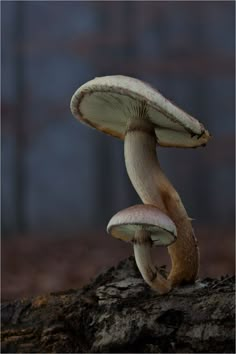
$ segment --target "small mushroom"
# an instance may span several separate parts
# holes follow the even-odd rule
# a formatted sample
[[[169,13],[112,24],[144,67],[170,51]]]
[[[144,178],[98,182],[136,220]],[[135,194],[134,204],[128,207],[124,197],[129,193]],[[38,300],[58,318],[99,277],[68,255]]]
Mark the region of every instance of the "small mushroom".
[[[153,263],[151,255],[151,246],[168,246],[174,242],[175,242],[177,233],[175,225],[170,218],[159,209],[150,205],[135,205],[119,212],[112,217],[107,227],[107,232],[111,234],[112,236],[125,241],[133,243],[135,259],[140,272],[145,280],[150,286],[152,288],[162,294],[169,292],[171,289],[171,283],[159,273]]]
[[[156,146],[177,147],[182,147],[186,148],[204,146],[208,142],[210,135],[200,122],[186,113],[165,98],[148,84],[133,78],[122,76],[107,76],[94,79],[81,86],[74,94],[71,101],[71,110],[74,116],[84,123],[103,132],[124,140],[124,152],[127,171],[133,185],[143,203],[158,207],[172,219],[177,228],[178,240],[168,248],[172,263],[172,267],[168,279],[172,287],[184,283],[190,283],[195,281],[198,273],[199,263],[199,251],[190,220],[177,192],[161,169],[156,152]]]

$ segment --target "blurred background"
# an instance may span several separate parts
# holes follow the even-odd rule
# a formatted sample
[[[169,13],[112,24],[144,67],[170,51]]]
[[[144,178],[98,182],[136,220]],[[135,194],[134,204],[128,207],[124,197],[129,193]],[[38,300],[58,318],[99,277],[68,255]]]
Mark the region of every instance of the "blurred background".
[[[177,149],[159,148],[159,156],[162,167],[178,191],[189,214],[194,220],[193,224],[201,249],[201,277],[234,273],[234,190],[235,170],[234,161],[235,143],[234,114],[235,2],[132,2],[126,1],[109,2],[1,1],[2,59],[2,130],[1,139],[2,161],[2,218],[2,298],[7,299],[82,286],[106,267],[116,265],[118,261],[132,254],[132,247],[107,235],[106,226],[111,217],[119,210],[140,202],[128,178],[125,168],[123,153],[123,142],[85,126],[74,119],[69,108],[71,96],[80,85],[97,76],[120,74],[132,76],[148,82],[183,109],[201,121],[214,137],[205,148],[193,149]],[[169,264],[168,251],[160,249],[155,255],[157,265]]]

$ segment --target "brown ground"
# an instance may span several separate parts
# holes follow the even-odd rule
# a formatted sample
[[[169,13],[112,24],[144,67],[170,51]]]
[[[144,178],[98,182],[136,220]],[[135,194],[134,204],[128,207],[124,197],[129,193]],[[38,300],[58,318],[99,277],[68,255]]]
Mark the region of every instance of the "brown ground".
[[[104,233],[95,234],[79,234],[69,238],[54,238],[34,236],[29,237],[21,236],[8,238],[2,240],[2,300],[15,298],[71,288],[77,288],[82,286],[89,282],[91,278],[106,268],[117,264],[118,261],[132,254],[132,249],[131,245],[114,239]],[[233,275],[235,270],[234,257],[235,253],[234,240],[234,230],[216,229],[195,229],[196,234],[199,242],[201,253],[201,264],[200,277],[217,277],[227,274]],[[168,264],[169,260],[167,253],[165,249],[157,249],[155,260],[158,265]]]

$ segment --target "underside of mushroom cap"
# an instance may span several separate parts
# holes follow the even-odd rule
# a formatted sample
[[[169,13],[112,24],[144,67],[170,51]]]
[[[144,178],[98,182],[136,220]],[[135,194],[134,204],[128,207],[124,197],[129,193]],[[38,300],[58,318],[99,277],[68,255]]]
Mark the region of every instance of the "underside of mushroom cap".
[[[74,94],[71,100],[71,110],[73,115],[82,122],[105,133],[121,139],[124,139],[127,128],[127,123],[129,119],[148,119],[153,125],[157,139],[158,145],[168,147],[196,147],[204,145],[208,142],[210,136],[208,132],[201,123],[168,100],[148,84],[134,78],[118,75],[113,76],[98,77],[82,85]]]
[[[173,243],[176,239],[177,233],[175,225],[171,219],[158,208],[150,205],[144,205],[136,205],[125,209],[119,212],[112,217],[107,227],[107,232],[111,234],[112,236],[131,243],[134,239],[136,231],[142,230],[146,230],[150,234],[150,238],[155,246],[168,246]]]

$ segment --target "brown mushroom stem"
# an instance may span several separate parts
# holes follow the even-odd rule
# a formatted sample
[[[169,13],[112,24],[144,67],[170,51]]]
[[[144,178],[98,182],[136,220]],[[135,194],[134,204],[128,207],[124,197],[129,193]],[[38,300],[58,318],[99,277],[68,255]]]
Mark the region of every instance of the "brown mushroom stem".
[[[143,278],[150,287],[162,294],[168,293],[171,289],[171,285],[169,281],[162,276],[157,270],[152,261],[151,252],[152,242],[150,238],[149,232],[144,230],[136,231],[134,241],[133,239],[134,254],[137,266]]]
[[[177,231],[177,241],[172,245],[167,248],[171,257],[172,267],[168,279],[173,286],[183,283],[189,283],[194,282],[198,274],[199,262],[199,251],[190,220],[178,194],[172,185],[161,170],[156,152],[156,139],[155,132],[151,123],[146,120],[130,120],[126,134],[124,148],[126,168],[130,179],[136,191],[144,204],[150,204],[158,207],[170,217],[176,225]]]

